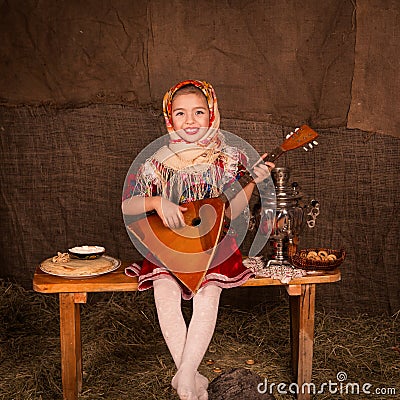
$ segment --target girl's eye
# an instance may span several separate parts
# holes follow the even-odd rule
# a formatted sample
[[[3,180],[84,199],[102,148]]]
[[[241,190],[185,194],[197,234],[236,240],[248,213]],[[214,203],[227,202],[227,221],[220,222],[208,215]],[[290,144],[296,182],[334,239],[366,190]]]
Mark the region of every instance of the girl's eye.
[[[197,115],[201,115],[205,114],[204,111],[200,110],[199,109],[196,113]]]
[[[183,114],[183,112],[177,112],[176,111],[175,116],[182,116]]]

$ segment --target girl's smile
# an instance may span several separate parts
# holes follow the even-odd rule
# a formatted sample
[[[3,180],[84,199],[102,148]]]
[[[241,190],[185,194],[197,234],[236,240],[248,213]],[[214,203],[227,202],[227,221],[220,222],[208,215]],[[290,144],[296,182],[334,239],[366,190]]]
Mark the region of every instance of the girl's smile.
[[[193,135],[197,133],[198,133],[199,129],[200,128],[185,128],[184,131],[189,135]]]

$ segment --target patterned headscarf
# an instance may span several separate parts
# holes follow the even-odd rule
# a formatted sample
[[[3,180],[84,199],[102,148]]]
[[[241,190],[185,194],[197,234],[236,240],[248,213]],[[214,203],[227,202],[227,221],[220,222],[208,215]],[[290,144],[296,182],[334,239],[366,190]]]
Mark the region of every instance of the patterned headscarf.
[[[170,142],[169,146],[172,151],[180,151],[192,148],[198,148],[220,150],[222,145],[223,137],[219,130],[220,120],[220,116],[217,103],[217,98],[214,90],[211,84],[204,81],[196,80],[185,80],[172,87],[165,95],[163,101],[163,111],[167,129],[170,136]],[[172,99],[178,90],[191,84],[201,90],[205,97],[208,105],[209,113],[209,128],[208,130],[201,140],[195,143],[188,143],[179,137],[175,131],[172,122]]]

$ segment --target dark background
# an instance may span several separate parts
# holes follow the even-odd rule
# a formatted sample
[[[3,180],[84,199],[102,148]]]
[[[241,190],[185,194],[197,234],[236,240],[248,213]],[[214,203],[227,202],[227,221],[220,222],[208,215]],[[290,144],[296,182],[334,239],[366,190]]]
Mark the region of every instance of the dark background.
[[[400,43],[400,3],[394,0],[260,1],[110,1],[14,1],[0,2],[0,70],[1,206],[0,275],[30,287],[35,267],[41,260],[75,245],[93,243],[105,245],[109,254],[125,259],[134,259],[138,256],[127,235],[120,210],[122,187],[130,164],[144,146],[166,133],[161,116],[161,98],[169,87],[183,79],[202,79],[210,81],[216,89],[222,116],[221,128],[243,137],[260,152],[274,149],[291,129],[305,122],[320,133],[319,147],[314,152],[292,151],[279,160],[278,165],[292,167],[292,178],[301,184],[304,202],[316,198],[321,202],[321,213],[315,229],[304,233],[300,246],[343,248],[347,251],[342,283],[319,287],[317,304],[344,312],[393,313],[400,308],[399,263],[398,183],[400,120],[398,115],[400,86],[398,74]],[[231,292],[250,301],[254,293],[241,288]]]

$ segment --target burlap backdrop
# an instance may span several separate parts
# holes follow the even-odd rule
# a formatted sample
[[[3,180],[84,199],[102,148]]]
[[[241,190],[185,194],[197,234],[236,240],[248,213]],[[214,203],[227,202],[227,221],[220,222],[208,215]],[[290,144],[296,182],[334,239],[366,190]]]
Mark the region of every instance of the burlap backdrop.
[[[151,103],[158,109],[160,99],[167,89],[178,81],[189,78],[209,80],[216,85],[225,116],[251,120],[298,123],[306,120],[324,126],[344,126],[349,105],[354,55],[355,26],[353,3],[347,0],[326,0],[322,7],[317,0],[299,2],[294,0],[245,2],[241,1],[210,1],[180,0],[172,2],[161,0],[120,1],[116,4],[113,0],[69,1],[48,1],[38,2],[30,0],[23,3],[14,1],[3,3],[1,27],[5,35],[0,45],[3,55],[1,73],[0,96],[8,103],[48,103],[127,102],[142,105]]]
[[[303,186],[305,200],[316,198],[321,201],[322,212],[315,230],[306,232],[301,245],[344,247],[348,253],[341,283],[320,288],[320,304],[344,310],[359,309],[372,312],[395,312],[399,307],[398,196],[399,130],[398,103],[399,83],[395,66],[399,51],[399,2],[371,0],[355,3],[351,1],[270,1],[246,2],[176,1],[171,4],[160,0],[115,2],[106,0],[89,2],[11,1],[1,3],[0,79],[1,195],[1,215],[2,227],[0,276],[12,278],[29,287],[34,268],[41,259],[79,243],[103,243],[110,253],[122,258],[138,257],[125,231],[120,210],[122,184],[130,164],[139,151],[163,131],[160,115],[160,102],[164,91],[176,81],[191,77],[210,80],[216,87],[220,102],[224,129],[240,135],[260,151],[273,148],[291,127],[306,121],[321,132],[321,146],[313,153],[292,152],[279,162],[293,167],[293,178]],[[347,123],[362,130],[345,129]]]

